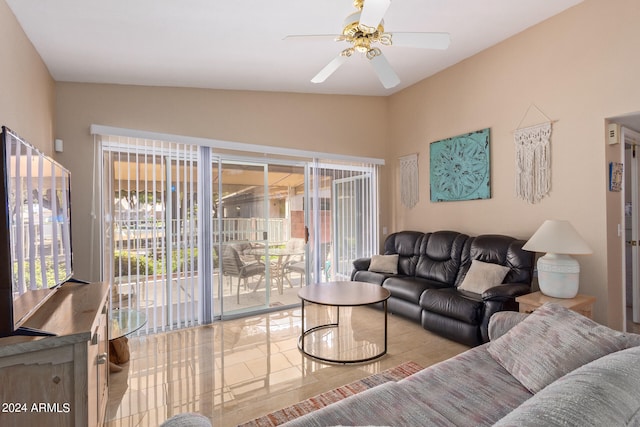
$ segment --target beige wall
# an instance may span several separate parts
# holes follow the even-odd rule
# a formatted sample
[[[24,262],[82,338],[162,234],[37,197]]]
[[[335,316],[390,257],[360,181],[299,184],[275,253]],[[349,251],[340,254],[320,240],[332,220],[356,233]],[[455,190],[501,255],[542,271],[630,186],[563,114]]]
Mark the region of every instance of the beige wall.
[[[74,268],[79,278],[97,279],[97,263],[90,276],[90,263],[93,137],[89,133],[90,124],[96,124],[158,132],[247,143],[368,157],[385,158],[387,149],[386,99],[374,97],[336,96],[151,87],[89,84],[57,83],[56,105],[58,137],[64,139],[64,152],[57,157],[72,172],[72,184]]]
[[[619,247],[616,226],[619,221],[619,195],[607,192],[607,165],[612,148],[607,150],[604,139],[606,118],[640,110],[640,59],[637,55],[640,37],[640,4],[635,0],[587,1],[390,98],[390,142],[389,173],[392,178],[389,191],[393,196],[390,231],[409,229],[426,230],[453,229],[472,234],[501,233],[527,239],[547,218],[569,219],[593,249],[593,255],[578,257],[581,264],[581,292],[597,296],[595,318],[618,328],[623,324],[620,309],[621,282],[612,283],[608,280],[620,272],[608,270],[607,252],[607,245]],[[491,127],[491,200],[436,203],[429,202],[429,143],[486,127]],[[550,195],[538,204],[529,204],[514,197],[514,157],[513,132],[532,103],[554,120],[552,139],[552,189]],[[397,157],[414,152],[420,153],[420,203],[411,211],[400,206],[398,195]],[[533,108],[522,125],[530,125],[544,121],[544,117]],[[613,210],[607,223],[607,203]],[[620,266],[612,265],[609,269],[614,270]]]
[[[1,59],[0,72],[0,125],[7,126],[34,145],[49,155],[53,152],[55,87],[54,82],[39,55],[27,37],[4,0],[0,0],[0,55]]]

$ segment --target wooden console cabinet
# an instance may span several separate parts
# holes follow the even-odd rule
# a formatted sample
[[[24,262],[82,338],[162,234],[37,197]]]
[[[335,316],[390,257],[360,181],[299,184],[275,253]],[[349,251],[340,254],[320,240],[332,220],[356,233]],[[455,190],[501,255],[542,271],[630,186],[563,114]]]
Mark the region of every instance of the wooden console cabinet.
[[[34,426],[69,427],[102,426],[104,422],[108,392],[108,283],[81,284],[67,283],[57,289],[55,294],[23,325],[57,334],[53,337],[34,337],[14,336],[0,339],[0,426]]]

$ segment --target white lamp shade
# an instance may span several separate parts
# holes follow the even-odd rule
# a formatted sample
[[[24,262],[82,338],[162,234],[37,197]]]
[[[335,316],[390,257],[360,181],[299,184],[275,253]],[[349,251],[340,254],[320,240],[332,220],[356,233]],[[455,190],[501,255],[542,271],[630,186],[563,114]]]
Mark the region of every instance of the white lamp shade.
[[[560,254],[571,254],[575,255],[584,254],[591,254],[592,250],[571,224],[565,220],[546,220],[526,243],[522,249],[535,252],[544,252]]]

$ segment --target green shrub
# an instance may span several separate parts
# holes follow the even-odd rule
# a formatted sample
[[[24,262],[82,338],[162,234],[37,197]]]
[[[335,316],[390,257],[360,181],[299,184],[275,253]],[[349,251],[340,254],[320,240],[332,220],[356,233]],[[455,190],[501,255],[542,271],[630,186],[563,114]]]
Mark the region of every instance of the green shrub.
[[[157,259],[152,255],[137,254],[124,251],[114,251],[114,277],[140,275],[145,276],[166,273],[165,262],[165,258],[160,254]],[[197,249],[190,249],[186,250],[181,250],[173,251],[171,263],[171,272],[174,273],[178,271],[178,264],[181,272],[188,271],[197,271],[197,259],[198,253]]]
[[[45,275],[47,284],[51,285],[55,283],[55,268],[53,264],[53,260],[50,258],[46,258],[45,265],[46,273]],[[35,262],[35,278],[36,289],[44,289],[42,277],[42,267],[40,262]],[[32,285],[30,280],[31,274],[30,268],[31,267],[29,262],[24,262],[24,269],[25,287],[30,289]],[[66,276],[66,269],[64,263],[59,263],[57,267],[58,269],[58,276],[60,280]],[[14,277],[18,277],[18,264],[14,262]]]
[[[191,249],[174,251],[172,254],[172,272],[178,272],[178,263],[180,267],[180,271],[197,271],[197,262],[198,252],[196,248]]]
[[[152,275],[156,274],[157,266],[158,262],[152,258],[145,255],[134,254],[124,251],[114,251],[114,277],[137,275]]]

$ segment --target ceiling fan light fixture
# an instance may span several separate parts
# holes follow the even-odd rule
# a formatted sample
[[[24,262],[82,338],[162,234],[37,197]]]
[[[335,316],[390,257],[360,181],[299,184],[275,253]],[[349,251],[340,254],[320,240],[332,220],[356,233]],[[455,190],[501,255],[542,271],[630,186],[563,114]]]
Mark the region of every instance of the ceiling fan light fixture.
[[[345,49],[340,53],[340,56],[347,57],[351,57],[354,52],[354,48],[352,47]]]
[[[372,48],[367,51],[366,54],[367,59],[371,60],[377,56],[380,56],[382,53],[380,49],[378,48]]]
[[[371,48],[370,38],[366,37],[359,37],[354,40],[354,49],[359,52],[363,53],[367,53]]]
[[[377,40],[376,41],[386,46],[391,46],[392,44],[392,34],[388,33],[380,33],[380,34]]]
[[[370,27],[365,25],[361,23],[358,23],[358,28],[362,33],[367,34],[373,34],[378,31],[381,27],[382,29],[382,21],[379,26],[375,27]]]

